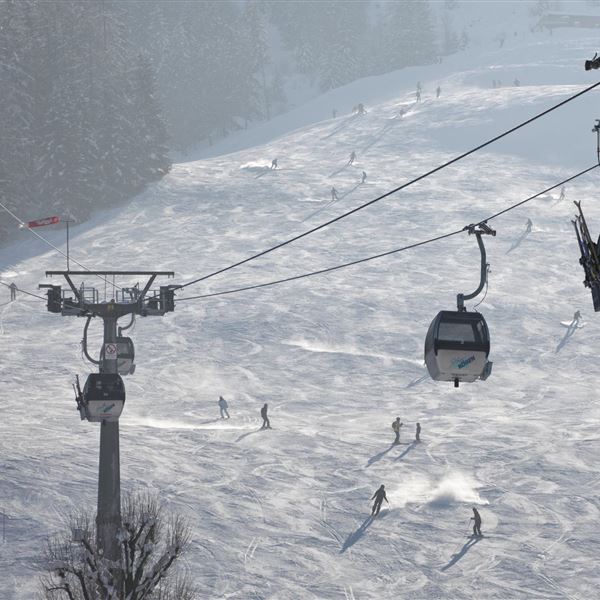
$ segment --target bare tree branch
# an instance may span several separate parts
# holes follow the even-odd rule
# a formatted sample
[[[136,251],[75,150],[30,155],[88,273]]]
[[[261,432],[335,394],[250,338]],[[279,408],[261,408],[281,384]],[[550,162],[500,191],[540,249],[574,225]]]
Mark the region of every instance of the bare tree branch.
[[[123,525],[118,534],[121,557],[116,563],[103,557],[96,544],[96,532],[95,521],[88,513],[69,514],[65,521],[71,535],[49,539],[45,551],[46,574],[41,579],[43,599],[50,600],[195,600],[198,596],[197,591],[186,577],[180,577],[175,563],[189,546],[191,531],[185,519],[176,515],[165,519],[162,506],[156,497],[148,493],[126,495],[123,502]]]

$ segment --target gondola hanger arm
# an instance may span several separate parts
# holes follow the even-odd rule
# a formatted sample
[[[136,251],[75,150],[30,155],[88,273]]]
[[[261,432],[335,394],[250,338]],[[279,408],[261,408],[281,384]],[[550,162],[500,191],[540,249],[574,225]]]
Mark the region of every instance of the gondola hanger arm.
[[[496,231],[489,227],[485,222],[474,224],[472,224],[465,226],[464,230],[468,231],[469,235],[473,234],[476,235],[481,257],[481,263],[480,282],[478,288],[470,294],[457,294],[457,307],[459,311],[465,311],[464,301],[475,298],[482,290],[485,284],[487,276],[487,271],[489,266],[486,260],[486,252],[484,244],[483,245],[482,235],[496,235]]]

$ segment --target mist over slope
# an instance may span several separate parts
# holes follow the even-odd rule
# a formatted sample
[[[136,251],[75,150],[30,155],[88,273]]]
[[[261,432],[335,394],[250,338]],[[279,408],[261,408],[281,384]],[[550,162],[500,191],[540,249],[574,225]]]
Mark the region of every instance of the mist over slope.
[[[594,201],[598,175],[593,173],[568,186],[564,202],[557,191],[490,222],[499,234],[485,241],[491,269],[488,293],[480,307],[490,326],[494,371],[488,381],[454,387],[430,381],[423,366],[422,345],[429,323],[439,310],[454,308],[456,293],[475,290],[480,273],[476,240],[466,234],[360,266],[267,289],[177,304],[176,311],[160,319],[139,319],[132,334],[138,354],[136,374],[125,379],[128,397],[121,420],[122,489],[149,488],[192,521],[193,545],[186,566],[199,585],[202,598],[590,598],[600,584],[595,562],[599,544],[598,412],[594,378],[599,328],[583,278],[571,224],[572,200],[582,200],[591,227],[600,225],[600,211]],[[119,211],[101,214],[73,231],[72,255],[92,268],[176,270],[178,283],[213,271],[377,196],[597,81],[581,65],[595,50],[595,35],[569,31],[517,43],[509,50],[360,81],[319,98],[268,129],[250,131],[220,155],[176,164],[171,174]],[[6,542],[0,546],[1,599],[32,598],[43,539],[60,528],[60,515],[67,507],[95,506],[99,427],[79,420],[69,387],[73,374],[91,372],[80,356],[81,320],[46,313],[44,302],[20,295],[17,302],[0,307],[0,329],[6,356],[0,365],[3,417],[0,423],[0,506],[9,516]],[[420,241],[480,220],[595,163],[594,119],[598,116],[595,90],[523,131],[300,242],[180,293],[179,297],[229,289],[315,270]],[[26,238],[1,252],[2,280],[33,291],[47,269],[63,268],[64,260],[39,242]],[[369,523],[370,497],[384,482],[391,506]],[[480,506],[485,537],[475,542],[466,538],[473,504]],[[586,325],[567,339],[564,325],[578,309]],[[402,446],[392,447],[391,422],[398,415],[403,419]],[[220,393],[230,401],[231,420],[219,421],[216,401]],[[268,401],[274,430],[260,431],[259,409]],[[411,444],[417,420],[423,425],[422,444]],[[359,101],[369,112],[358,118],[347,113]],[[90,348],[99,347],[101,328],[95,322]],[[423,102],[414,104],[416,80],[423,84]],[[63,244],[62,233],[43,232],[54,244]],[[341,199],[327,208],[332,185]],[[491,79],[501,79],[506,86],[494,90]],[[333,104],[341,116],[328,119]],[[352,150],[357,162],[345,167]],[[527,217],[534,225],[524,237]]]

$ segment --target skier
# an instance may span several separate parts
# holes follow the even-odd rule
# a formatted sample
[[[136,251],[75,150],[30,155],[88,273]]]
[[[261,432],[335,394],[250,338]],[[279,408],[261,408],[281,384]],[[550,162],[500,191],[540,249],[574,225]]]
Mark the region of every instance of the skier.
[[[393,443],[395,444],[399,444],[400,442],[400,429],[403,425],[404,424],[400,421],[400,417],[398,417],[394,420],[392,424],[392,428],[395,433],[395,439]]]
[[[421,101],[421,90],[419,89],[417,89],[416,94],[416,102],[420,103]]]
[[[263,407],[261,409],[261,416],[263,420],[263,424],[261,428],[262,429],[271,429],[270,423],[269,419],[267,415],[268,406],[266,402]]]
[[[560,195],[558,200],[559,202],[564,200],[565,198],[565,188],[564,184],[561,188]]]
[[[12,301],[16,300],[17,290],[18,289],[15,283],[13,282],[12,282],[9,287],[10,287],[10,297],[11,301]]]
[[[354,162],[356,158],[356,154],[355,151],[352,151],[349,158],[348,165],[352,165]]]
[[[441,93],[441,88],[438,84],[436,91],[436,98],[440,98],[439,97]]]
[[[357,106],[357,112],[359,115],[363,115],[367,113],[363,103],[359,103]]]
[[[579,324],[578,323],[581,318],[581,314],[579,310],[576,310],[573,317],[573,322],[575,322],[575,324]]]
[[[526,233],[530,233],[531,232],[533,223],[532,222],[530,218],[527,219],[526,228]]]
[[[277,169],[278,165],[278,159],[276,158],[272,160],[271,167],[269,168],[273,169]]]
[[[481,529],[481,524],[482,522],[481,517],[478,511],[474,506],[472,509],[473,510],[474,516],[469,519],[474,521],[473,532],[473,536],[482,536]]]
[[[332,202],[339,199],[338,196],[336,188],[332,186],[331,191],[331,200]]]
[[[221,419],[225,419],[224,415],[225,415],[228,420],[230,416],[227,409],[228,409],[228,404],[226,400],[221,396],[220,395],[218,402],[219,407],[220,409]]]
[[[362,177],[361,184],[364,184],[367,178],[367,175],[365,171],[362,171]]]
[[[384,500],[389,504],[384,487],[385,487],[383,483],[374,494],[371,499],[371,500],[375,499],[372,509],[371,515],[376,516],[379,514],[382,502]]]
[[[421,427],[419,422],[417,422],[416,427],[416,431],[415,440],[416,442],[420,442],[420,437]]]

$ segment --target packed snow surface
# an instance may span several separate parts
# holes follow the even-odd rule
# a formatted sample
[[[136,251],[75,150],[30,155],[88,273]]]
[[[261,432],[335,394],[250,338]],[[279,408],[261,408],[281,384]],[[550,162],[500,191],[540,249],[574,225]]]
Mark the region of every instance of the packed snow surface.
[[[573,200],[582,200],[593,235],[600,227],[596,171],[566,186],[563,201],[558,189],[490,222],[498,236],[485,238],[491,270],[486,298],[479,306],[491,330],[493,371],[489,380],[460,386],[430,381],[423,366],[423,340],[429,324],[439,310],[454,308],[456,293],[474,291],[479,281],[479,254],[475,238],[467,233],[351,268],[274,287],[207,299],[182,302],[164,318],[139,318],[131,335],[137,347],[137,371],[126,379],[127,401],[120,422],[123,490],[154,489],[171,509],[188,516],[194,541],[185,564],[204,598],[297,600],[391,598],[593,598],[600,586],[597,558],[600,551],[600,494],[597,382],[599,323],[586,290],[571,223]],[[72,229],[72,256],[91,268],[175,270],[177,284],[205,275],[378,196],[597,81],[597,72],[585,73],[581,65],[598,47],[595,33],[576,31],[511,39],[503,48],[469,58],[362,80],[311,102],[301,120],[299,107],[280,131],[248,132],[236,152],[178,163],[170,175],[125,206]],[[0,424],[0,508],[8,516],[0,556],[0,599],[30,600],[35,593],[43,539],[62,529],[61,516],[75,506],[95,510],[99,427],[79,420],[70,386],[73,376],[94,370],[81,359],[82,320],[48,313],[43,302],[20,294],[17,301],[0,306],[2,417]],[[247,265],[177,292],[180,298],[281,278],[401,247],[474,223],[595,163],[596,141],[590,130],[599,114],[595,90],[508,138],[336,224]],[[35,292],[47,269],[64,269],[64,258],[23,231],[23,240],[1,251],[2,280]],[[384,482],[389,500],[376,520],[369,520],[371,495]],[[481,510],[484,538],[470,538],[472,505]],[[267,401],[273,430],[260,431],[260,406]],[[113,287],[89,276],[85,281],[110,299]],[[231,420],[219,420],[218,395],[228,399]],[[90,349],[100,347],[101,323],[92,322]],[[402,418],[401,445],[392,446],[394,417]],[[64,250],[64,231],[39,230]],[[579,309],[585,328],[564,328]],[[363,101],[369,113],[353,117],[348,109]],[[416,80],[423,84],[423,102],[414,103]],[[413,442],[416,421],[422,423],[421,443]],[[332,185],[341,199],[328,206]]]

